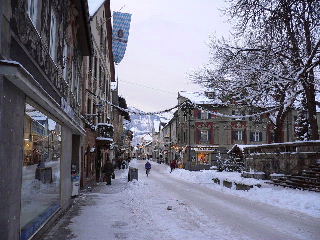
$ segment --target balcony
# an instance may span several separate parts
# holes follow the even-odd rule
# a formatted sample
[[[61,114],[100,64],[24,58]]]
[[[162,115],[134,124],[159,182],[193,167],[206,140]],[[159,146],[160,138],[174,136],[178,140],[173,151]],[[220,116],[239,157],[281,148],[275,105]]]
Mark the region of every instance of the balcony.
[[[98,123],[96,127],[97,136],[96,140],[96,144],[100,146],[102,146],[109,147],[112,142],[113,144],[113,131],[114,133],[113,125],[112,125],[108,123]]]

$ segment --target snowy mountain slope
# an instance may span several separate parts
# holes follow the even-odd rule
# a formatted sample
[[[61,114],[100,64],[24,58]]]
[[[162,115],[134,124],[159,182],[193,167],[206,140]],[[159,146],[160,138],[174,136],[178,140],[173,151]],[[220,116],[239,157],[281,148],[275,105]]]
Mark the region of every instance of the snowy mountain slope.
[[[146,140],[150,140],[150,136],[152,133],[154,128],[157,132],[160,122],[166,123],[170,120],[170,116],[171,115],[167,114],[164,116],[156,115],[158,114],[152,115],[144,115],[130,114],[131,122],[127,123],[126,127],[134,133],[134,137],[133,142],[134,145],[140,141],[142,137]],[[129,107],[130,110],[134,111],[139,112],[140,110],[133,107]]]

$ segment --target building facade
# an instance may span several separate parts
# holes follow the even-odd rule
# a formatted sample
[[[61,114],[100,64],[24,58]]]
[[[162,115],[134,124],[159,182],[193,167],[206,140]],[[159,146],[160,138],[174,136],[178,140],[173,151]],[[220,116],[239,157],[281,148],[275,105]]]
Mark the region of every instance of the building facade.
[[[235,104],[224,105],[221,101],[214,99],[213,93],[183,92],[179,92],[178,99],[179,104],[190,102],[189,106],[185,105],[181,105],[170,121],[162,130],[159,135],[161,141],[164,145],[162,153],[166,155],[169,162],[175,159],[179,162],[187,169],[196,170],[203,169],[207,169],[216,164],[219,159],[227,157],[227,151],[232,148],[235,144],[246,145],[251,145],[264,144],[273,142],[273,131],[274,125],[269,115],[265,114],[258,117],[253,117],[247,118],[241,116],[250,115],[255,112],[260,112],[265,110],[243,105]],[[288,115],[283,130],[283,136],[286,141],[293,141],[295,137],[294,132],[294,126],[295,112],[291,111]],[[221,115],[228,115],[239,116],[238,118],[232,118],[224,117]],[[218,112],[220,116],[210,113],[211,112]]]
[[[1,184],[0,193],[0,234],[2,239],[28,239],[38,233],[40,227],[57,217],[62,212],[71,204],[72,188],[71,176],[80,173],[81,154],[84,150],[83,140],[85,132],[80,116],[82,99],[81,90],[83,78],[82,72],[83,57],[89,55],[92,49],[87,2],[74,0],[69,1],[55,0],[51,1],[29,0],[3,0],[0,7],[0,127],[1,143],[0,180]]]
[[[103,180],[102,177],[102,168],[106,161],[110,159],[110,146],[113,141],[113,127],[111,123],[111,119],[112,115],[110,101],[111,103],[111,82],[115,82],[115,70],[112,51],[112,29],[111,22],[110,1],[105,1],[90,17],[90,24],[92,35],[93,51],[91,56],[85,57],[83,62],[84,78],[82,91],[83,99],[82,112],[85,122],[86,137],[85,138],[85,151],[83,155],[83,161],[81,179],[81,185],[84,187]]]

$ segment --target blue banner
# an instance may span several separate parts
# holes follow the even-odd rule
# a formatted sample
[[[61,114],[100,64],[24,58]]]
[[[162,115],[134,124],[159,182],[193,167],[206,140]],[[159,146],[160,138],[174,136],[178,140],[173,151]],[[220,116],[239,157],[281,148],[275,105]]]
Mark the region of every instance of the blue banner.
[[[123,58],[125,53],[129,35],[130,24],[131,20],[131,14],[118,12],[114,12],[113,15],[113,26],[112,45],[114,58],[114,62],[117,64],[120,63]]]

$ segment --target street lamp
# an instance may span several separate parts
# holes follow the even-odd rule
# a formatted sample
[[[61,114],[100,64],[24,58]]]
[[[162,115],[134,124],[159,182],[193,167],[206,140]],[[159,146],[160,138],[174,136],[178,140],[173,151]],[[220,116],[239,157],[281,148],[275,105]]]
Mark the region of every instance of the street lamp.
[[[190,163],[191,159],[191,148],[190,129],[191,115],[194,108],[193,104],[188,100],[182,105],[181,110],[183,111],[183,115],[184,117],[188,117],[188,160]]]

